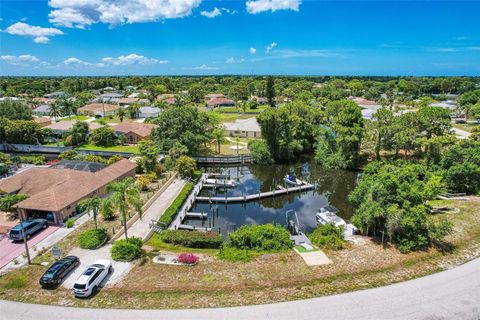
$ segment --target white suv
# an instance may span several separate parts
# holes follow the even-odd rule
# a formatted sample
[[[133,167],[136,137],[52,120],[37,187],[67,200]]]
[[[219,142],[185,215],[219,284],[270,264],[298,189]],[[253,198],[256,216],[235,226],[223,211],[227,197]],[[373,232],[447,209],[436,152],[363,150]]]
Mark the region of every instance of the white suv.
[[[80,277],[78,278],[73,287],[73,292],[76,297],[88,297],[93,294],[97,292],[101,284],[108,274],[112,272],[112,266],[110,260],[97,260],[95,263],[87,267]]]

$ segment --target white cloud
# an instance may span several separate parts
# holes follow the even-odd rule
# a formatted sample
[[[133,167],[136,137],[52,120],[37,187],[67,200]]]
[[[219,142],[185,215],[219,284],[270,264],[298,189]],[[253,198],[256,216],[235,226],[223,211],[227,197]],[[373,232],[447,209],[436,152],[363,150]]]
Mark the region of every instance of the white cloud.
[[[218,16],[222,15],[222,14],[221,10],[216,7],[211,11],[201,11],[200,14],[208,18],[214,18]]]
[[[208,66],[206,64],[202,64],[202,65],[192,68],[192,69],[197,70],[217,70],[220,68]]]
[[[255,54],[257,51],[257,49],[252,47],[249,49],[249,53],[251,54]]]
[[[0,60],[5,62],[9,64],[16,65],[26,66],[32,64],[32,63],[36,63],[40,61],[36,56],[30,55],[26,54],[28,55],[21,55],[17,56],[9,55],[4,55],[0,56]]]
[[[231,64],[234,63],[235,63],[235,58],[233,57],[231,57],[227,59],[226,62],[227,63]]]
[[[169,62],[166,60],[160,60],[152,58],[145,57],[145,56],[133,53],[126,56],[120,56],[115,58],[113,57],[106,57],[101,59],[101,62],[105,64],[117,66],[122,66],[136,64],[146,65],[153,64],[165,64]]]
[[[22,22],[18,22],[8,27],[5,31],[6,32],[12,35],[24,36],[33,38],[35,43],[47,43],[50,39],[48,38],[57,35],[63,35],[63,32],[61,30],[54,28],[45,28],[37,26],[33,26]]]
[[[71,57],[63,61],[64,64],[69,65],[91,65],[91,63],[89,63],[74,57]]]
[[[278,44],[275,42],[273,42],[265,48],[265,53],[267,53],[267,54],[276,47],[277,47]]]
[[[68,27],[84,28],[90,25],[101,22],[114,26],[126,23],[137,23],[157,21],[163,19],[170,19],[179,18],[191,15],[193,9],[197,8],[203,0],[122,0],[118,1],[106,0],[50,0],[48,4],[54,9],[49,13],[49,21],[59,26]]]
[[[246,2],[246,6],[247,12],[251,14],[255,14],[263,12],[268,11],[274,12],[278,10],[288,10],[299,11],[299,7],[301,3],[301,0],[250,0]]]

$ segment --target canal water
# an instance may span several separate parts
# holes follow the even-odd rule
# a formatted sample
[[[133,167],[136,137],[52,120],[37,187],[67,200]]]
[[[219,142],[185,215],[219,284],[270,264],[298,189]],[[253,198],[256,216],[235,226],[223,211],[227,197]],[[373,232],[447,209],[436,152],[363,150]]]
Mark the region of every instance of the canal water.
[[[351,217],[353,210],[348,201],[348,195],[355,187],[359,173],[345,170],[328,170],[317,165],[311,160],[305,159],[295,164],[287,165],[260,166],[256,165],[246,165],[231,167],[211,167],[203,168],[208,172],[218,172],[229,173],[237,183],[237,187],[227,189],[227,196],[239,196],[269,191],[278,185],[284,185],[283,177],[288,173],[294,173],[300,179],[315,185],[315,189],[305,192],[288,194],[245,203],[235,203],[227,204],[223,203],[213,204],[196,202],[191,210],[193,212],[205,212],[209,215],[207,220],[188,219],[183,223],[200,227],[211,227],[213,231],[219,231],[226,234],[244,225],[274,223],[286,225],[286,212],[290,210],[296,211],[303,232],[311,232],[316,226],[315,215],[319,208],[328,205],[332,205],[340,209],[339,215],[346,219]],[[224,197],[226,192],[221,189],[213,190],[205,189],[199,194],[203,196]]]

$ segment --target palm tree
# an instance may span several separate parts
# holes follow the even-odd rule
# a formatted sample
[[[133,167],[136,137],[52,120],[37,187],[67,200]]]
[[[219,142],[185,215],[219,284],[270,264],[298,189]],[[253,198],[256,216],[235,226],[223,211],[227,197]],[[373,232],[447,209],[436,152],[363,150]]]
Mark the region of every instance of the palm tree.
[[[81,207],[85,210],[89,212],[93,212],[93,217],[95,225],[95,229],[99,228],[98,227],[97,222],[97,217],[99,209],[101,204],[101,200],[98,196],[94,195],[90,197],[83,200],[79,203]]]
[[[218,153],[220,153],[221,147],[221,143],[225,140],[224,135],[224,130],[221,128],[216,128],[212,133],[213,137],[216,142],[216,148]]]
[[[107,186],[107,190],[113,194],[109,197],[109,201],[112,207],[120,212],[123,221],[122,222],[124,227],[125,237],[128,241],[127,228],[127,222],[129,215],[130,208],[133,208],[137,214],[141,217],[142,213],[142,203],[140,197],[140,192],[139,188],[135,185],[135,181],[131,176],[123,180],[113,182]]]
[[[123,120],[126,114],[126,110],[123,108],[121,108],[117,110],[116,114],[120,120],[121,123],[123,123]]]
[[[59,103],[55,101],[50,106],[50,108],[49,115],[54,118],[54,121],[57,121],[57,118],[61,116],[61,111],[62,107]]]

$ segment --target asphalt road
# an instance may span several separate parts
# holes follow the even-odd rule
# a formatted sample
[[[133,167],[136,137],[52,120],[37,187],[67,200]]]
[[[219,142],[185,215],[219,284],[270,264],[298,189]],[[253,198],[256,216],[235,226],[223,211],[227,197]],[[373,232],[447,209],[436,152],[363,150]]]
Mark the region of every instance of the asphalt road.
[[[238,320],[243,319],[302,319],[369,320],[382,319],[395,320],[399,319],[418,320],[454,320],[461,319],[480,320],[480,258],[460,266],[440,273],[425,277],[384,287],[325,297],[276,304],[229,308],[210,309],[174,310],[129,310],[107,309],[87,309],[25,304],[0,300],[0,319],[18,320],[23,319],[34,320],[66,319],[111,320],[169,319],[167,320],[190,319],[198,320],[205,319],[213,320],[220,319]]]

